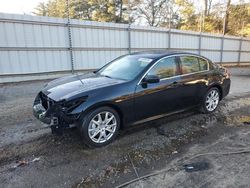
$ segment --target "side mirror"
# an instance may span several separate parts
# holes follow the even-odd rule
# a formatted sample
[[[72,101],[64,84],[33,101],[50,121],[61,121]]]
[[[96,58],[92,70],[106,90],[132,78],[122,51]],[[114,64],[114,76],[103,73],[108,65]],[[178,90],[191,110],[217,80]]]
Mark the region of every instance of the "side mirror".
[[[159,83],[160,81],[160,80],[159,76],[155,75],[148,75],[144,77],[143,82],[148,83]]]

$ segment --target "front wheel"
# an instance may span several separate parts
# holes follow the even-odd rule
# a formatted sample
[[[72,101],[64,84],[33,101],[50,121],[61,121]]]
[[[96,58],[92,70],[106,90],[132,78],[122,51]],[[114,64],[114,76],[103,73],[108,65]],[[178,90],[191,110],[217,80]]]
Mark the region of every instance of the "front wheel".
[[[117,135],[120,128],[120,119],[118,114],[113,108],[107,107],[101,107],[96,109],[95,109],[86,115],[80,123],[80,131],[83,138],[84,143],[91,147],[100,147],[108,144],[114,140]]]
[[[220,98],[220,94],[219,90],[215,87],[211,87],[213,88],[209,89],[204,97],[202,102],[202,106],[201,111],[204,113],[211,113],[215,111],[219,103]]]

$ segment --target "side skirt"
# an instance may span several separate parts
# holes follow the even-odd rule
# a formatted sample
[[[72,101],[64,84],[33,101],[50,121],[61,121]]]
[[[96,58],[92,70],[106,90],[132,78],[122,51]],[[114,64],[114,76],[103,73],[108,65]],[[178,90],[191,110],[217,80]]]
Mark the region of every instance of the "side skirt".
[[[154,116],[141,120],[134,122],[131,124],[129,124],[133,126],[134,125],[141,124],[146,122],[151,121],[165,117],[166,117],[176,114],[186,111],[187,111],[194,108],[200,106],[198,105],[190,107],[184,109],[172,112],[159,115]]]

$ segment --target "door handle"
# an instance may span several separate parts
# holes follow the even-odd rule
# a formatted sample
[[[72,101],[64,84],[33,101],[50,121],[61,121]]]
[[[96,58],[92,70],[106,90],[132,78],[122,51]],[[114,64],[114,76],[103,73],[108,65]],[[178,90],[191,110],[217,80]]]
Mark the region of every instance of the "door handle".
[[[183,84],[175,81],[171,84],[173,88],[174,87],[178,87],[182,85]]]
[[[185,84],[181,83],[180,83],[176,81],[175,81],[171,84],[174,88],[175,87],[183,86]]]

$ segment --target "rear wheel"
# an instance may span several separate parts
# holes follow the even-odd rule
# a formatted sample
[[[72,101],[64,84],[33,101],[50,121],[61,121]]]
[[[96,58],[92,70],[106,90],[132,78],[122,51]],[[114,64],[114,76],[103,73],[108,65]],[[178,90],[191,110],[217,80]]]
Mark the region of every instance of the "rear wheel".
[[[100,147],[108,144],[114,140],[117,135],[118,131],[120,128],[120,119],[118,114],[113,108],[107,107],[101,107],[92,111],[85,116],[81,123],[80,128],[81,134],[83,138],[83,140],[88,146],[93,147]]]
[[[218,89],[219,88],[213,87],[209,89],[203,99],[202,104],[202,112],[207,113],[211,113],[215,111],[218,106],[220,98],[220,93]]]

